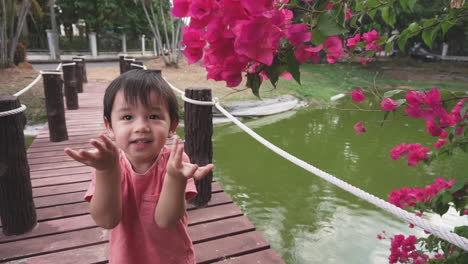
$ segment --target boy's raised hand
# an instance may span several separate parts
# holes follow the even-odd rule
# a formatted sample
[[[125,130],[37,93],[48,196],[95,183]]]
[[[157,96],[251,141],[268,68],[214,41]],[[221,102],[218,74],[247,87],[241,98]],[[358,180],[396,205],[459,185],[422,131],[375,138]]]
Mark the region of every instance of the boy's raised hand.
[[[85,150],[81,149],[78,151],[73,150],[70,148],[65,148],[64,152],[72,158],[77,161],[101,171],[107,170],[115,168],[118,164],[119,153],[117,148],[114,144],[111,139],[103,134],[99,134],[99,139],[91,139],[90,144],[95,147],[95,149],[89,150]]]
[[[177,138],[174,141],[167,166],[167,170],[168,176],[173,177],[176,179],[188,179],[193,177],[194,179],[199,180],[206,176],[214,167],[214,164],[209,164],[200,168],[198,165],[186,162],[183,162],[184,144],[179,144],[181,139]]]

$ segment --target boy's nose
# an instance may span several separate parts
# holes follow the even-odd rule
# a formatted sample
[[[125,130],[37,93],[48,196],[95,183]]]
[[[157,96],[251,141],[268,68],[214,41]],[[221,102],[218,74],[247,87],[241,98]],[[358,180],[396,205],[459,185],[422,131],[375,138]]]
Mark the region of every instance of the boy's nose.
[[[149,132],[149,125],[147,121],[148,120],[145,120],[139,119],[136,123],[134,128],[135,132],[144,133]]]

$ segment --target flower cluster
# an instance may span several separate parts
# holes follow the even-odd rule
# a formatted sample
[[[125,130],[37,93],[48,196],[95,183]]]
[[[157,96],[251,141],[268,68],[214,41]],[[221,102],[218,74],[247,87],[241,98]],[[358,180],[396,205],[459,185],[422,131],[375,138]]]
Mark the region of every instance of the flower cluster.
[[[405,208],[407,206],[414,207],[418,202],[422,203],[430,201],[432,197],[436,196],[441,190],[451,188],[455,181],[455,180],[446,181],[444,178],[440,177],[435,180],[433,184],[427,185],[424,189],[418,188],[407,188],[405,187],[398,190],[394,190],[389,194],[389,198],[388,202],[397,206],[401,208]]]
[[[371,50],[377,52],[382,51],[383,47],[382,46],[378,44],[378,42],[381,38],[378,34],[378,33],[374,28],[374,30],[362,34],[362,35],[358,33],[356,34],[352,37],[347,39],[346,44],[346,45],[349,49],[353,49],[358,46],[360,47],[364,47],[365,45],[365,51],[369,51]],[[360,58],[361,63],[365,66],[367,62],[372,61],[372,58]]]
[[[278,7],[288,2],[287,0],[260,0],[256,1],[244,0],[174,0],[173,15],[179,17],[190,17],[190,25],[184,28],[182,33],[183,43],[186,47],[183,52],[189,63],[194,63],[203,58],[203,65],[208,72],[207,79],[222,80],[226,81],[228,87],[234,87],[239,85],[242,79],[242,72],[248,72],[253,64],[272,65],[275,56],[280,49],[280,41],[286,38],[294,49],[296,59],[301,62],[311,59],[316,61],[322,46],[315,47],[305,44],[311,40],[311,34],[306,24],[292,24],[293,11]],[[340,45],[329,36],[328,52],[334,56],[340,52]]]
[[[391,253],[389,257],[389,263],[406,263],[412,259],[412,263],[417,264],[421,264],[425,263],[429,259],[429,255],[419,253],[416,249],[416,245],[417,239],[415,236],[411,235],[406,238],[401,234],[394,236],[391,240],[391,246],[390,251]]]
[[[427,160],[429,157],[427,153],[429,152],[429,148],[426,148],[422,146],[422,145],[418,143],[412,144],[401,143],[401,144],[397,146],[390,151],[391,157],[394,160],[396,160],[400,158],[400,157],[407,156],[409,166],[414,166],[420,162],[422,160]]]

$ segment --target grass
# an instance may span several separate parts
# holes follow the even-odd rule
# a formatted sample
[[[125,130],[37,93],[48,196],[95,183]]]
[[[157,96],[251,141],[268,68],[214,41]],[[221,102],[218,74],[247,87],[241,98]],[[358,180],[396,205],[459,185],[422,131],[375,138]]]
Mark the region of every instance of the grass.
[[[463,76],[468,76],[468,64],[448,62],[428,63],[419,62],[409,59],[393,59],[395,60],[373,62],[364,67],[358,63],[312,64],[303,64],[301,67],[301,85],[294,81],[280,80],[278,86],[285,90],[293,90],[301,97],[310,101],[326,102],[329,101],[330,97],[340,93],[349,93],[357,87],[366,89],[374,87],[374,81],[376,88],[383,90],[390,89],[409,89],[414,90],[429,89],[435,86],[453,91],[468,92],[468,78]],[[272,86],[268,84],[260,89],[268,89]]]

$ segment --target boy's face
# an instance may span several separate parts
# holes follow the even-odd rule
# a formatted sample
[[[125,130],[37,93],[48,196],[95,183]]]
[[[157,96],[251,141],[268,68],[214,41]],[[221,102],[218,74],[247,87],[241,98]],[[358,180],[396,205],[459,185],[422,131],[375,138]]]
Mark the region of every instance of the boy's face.
[[[179,122],[171,122],[167,104],[157,97],[154,92],[151,92],[149,98],[149,106],[148,108],[139,102],[135,105],[130,104],[125,101],[123,91],[119,91],[116,95],[111,113],[111,120],[112,128],[106,119],[105,124],[111,138],[115,140],[117,146],[125,152],[135,171],[141,173],[145,171],[151,166],[165,144],[167,138],[173,136]]]

